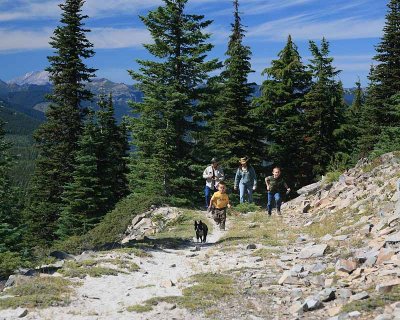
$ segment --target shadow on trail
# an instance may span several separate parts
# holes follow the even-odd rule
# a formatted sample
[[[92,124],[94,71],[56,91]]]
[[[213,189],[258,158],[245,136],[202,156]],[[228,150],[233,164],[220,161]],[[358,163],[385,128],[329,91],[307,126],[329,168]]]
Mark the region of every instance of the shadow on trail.
[[[108,243],[96,248],[96,251],[100,251],[104,250],[108,251],[117,249],[132,248],[140,249],[146,251],[163,251],[167,249],[182,250],[191,248],[197,244],[189,239],[179,238],[150,238],[146,237],[142,240],[131,240],[128,244],[112,243]]]

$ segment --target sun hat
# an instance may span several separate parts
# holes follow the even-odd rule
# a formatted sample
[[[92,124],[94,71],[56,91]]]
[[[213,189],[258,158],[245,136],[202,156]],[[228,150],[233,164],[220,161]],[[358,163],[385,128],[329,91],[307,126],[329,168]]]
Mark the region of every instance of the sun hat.
[[[248,162],[250,159],[246,156],[241,158],[240,158],[239,162],[240,164],[244,164]]]

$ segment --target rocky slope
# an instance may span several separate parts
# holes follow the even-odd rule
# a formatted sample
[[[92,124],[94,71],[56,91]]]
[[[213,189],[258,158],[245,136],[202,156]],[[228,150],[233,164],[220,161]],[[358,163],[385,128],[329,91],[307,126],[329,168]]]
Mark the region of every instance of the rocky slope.
[[[228,217],[228,231],[220,232],[215,225],[207,244],[199,245],[189,238],[194,235],[192,228],[193,219],[203,218],[212,227],[204,212],[165,208],[154,209],[135,218],[124,236],[124,246],[117,244],[108,246],[107,251],[87,252],[75,257],[58,254],[59,262],[37,269],[42,279],[67,279],[72,287],[69,299],[55,302],[47,308],[40,309],[24,304],[22,309],[0,311],[0,319],[13,319],[17,314],[29,319],[333,319],[400,319],[400,193],[398,189],[400,174],[400,154],[392,153],[372,161],[362,161],[354,168],[339,177],[339,181],[331,182],[325,180],[299,190],[300,196],[282,206],[283,215],[269,217],[263,212],[240,214],[233,212]],[[29,282],[32,276],[11,276],[6,289],[0,297],[0,310],[4,301],[15,298],[14,290],[24,281]],[[45,271],[53,274],[44,276]]]

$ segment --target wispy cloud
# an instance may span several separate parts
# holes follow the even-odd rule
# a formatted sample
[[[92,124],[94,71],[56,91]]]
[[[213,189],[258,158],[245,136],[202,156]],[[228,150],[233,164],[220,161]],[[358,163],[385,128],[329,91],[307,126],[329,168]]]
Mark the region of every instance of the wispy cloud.
[[[118,48],[141,47],[143,43],[149,43],[151,39],[149,32],[145,29],[127,28],[123,29],[107,28],[94,28],[88,35],[89,40],[94,44],[95,49],[107,49]],[[2,40],[0,43],[0,51],[17,51],[24,50],[45,49],[50,48],[49,43],[48,43],[53,30],[46,28],[41,30],[33,31],[14,30],[6,29],[0,29],[0,37]]]
[[[328,21],[316,21],[313,16],[305,15],[298,15],[260,24],[249,29],[248,37],[255,38],[260,38],[266,40],[275,40],[279,41],[284,40],[290,33],[296,40],[319,39],[325,36],[328,40],[347,39],[373,38],[381,36],[384,23],[384,18],[374,19],[364,19],[355,17],[341,18]]]
[[[63,2],[59,0],[36,1],[28,0],[16,0],[13,7],[10,8],[10,4],[8,2],[0,3],[0,21],[33,20],[40,18],[58,19],[60,15],[60,11],[59,4]],[[83,12],[94,18],[96,17],[113,16],[123,13],[128,14],[137,14],[139,10],[151,8],[162,3],[162,0],[116,0],[110,1],[86,0],[83,8]]]

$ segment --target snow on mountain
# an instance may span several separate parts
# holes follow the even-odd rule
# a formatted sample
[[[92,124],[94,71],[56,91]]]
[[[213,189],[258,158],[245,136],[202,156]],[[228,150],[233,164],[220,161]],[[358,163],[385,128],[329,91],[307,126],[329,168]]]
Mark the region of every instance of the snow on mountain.
[[[35,72],[30,72],[24,75],[25,76],[18,77],[12,80],[8,81],[9,84],[26,85],[46,85],[50,84],[49,77],[49,75],[47,71],[33,71]]]

